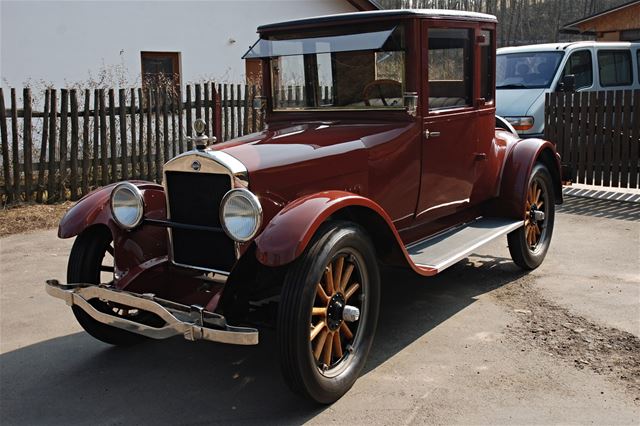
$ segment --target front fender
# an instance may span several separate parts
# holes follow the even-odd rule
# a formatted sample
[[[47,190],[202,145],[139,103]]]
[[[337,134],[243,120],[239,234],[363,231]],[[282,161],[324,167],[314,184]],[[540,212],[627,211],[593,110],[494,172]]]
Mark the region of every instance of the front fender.
[[[124,278],[131,271],[144,262],[167,255],[167,234],[166,229],[159,227],[142,225],[130,231],[120,228],[114,220],[110,205],[110,199],[111,193],[116,184],[112,184],[96,190],[84,197],[64,215],[58,227],[58,237],[63,238],[70,238],[78,235],[93,226],[105,226],[110,230],[114,244],[115,271],[117,275]],[[166,219],[166,204],[164,192],[162,186],[150,182],[138,181],[130,181],[141,190],[144,202],[144,217],[152,219]]]
[[[274,217],[255,241],[257,260],[266,266],[275,267],[285,265],[293,261],[301,255],[322,223],[332,216],[342,219],[352,220],[361,225],[369,232],[380,255],[383,251],[392,264],[408,266],[419,274],[427,276],[434,275],[437,271],[428,267],[421,267],[413,263],[390,217],[377,203],[365,197],[344,191],[326,191],[303,197],[289,204]]]
[[[533,138],[518,141],[509,152],[503,168],[499,197],[495,214],[516,219],[523,218],[525,201],[531,172],[536,162],[543,162],[549,170],[553,180],[555,200],[558,204],[562,203],[562,185],[560,177],[560,160],[554,145],[548,141]]]
[[[58,232],[58,237],[64,239],[76,236],[83,232],[88,227],[99,224],[107,226],[114,234],[122,231],[114,221],[110,205],[111,193],[117,182],[97,189],[88,194],[78,201],[73,207],[68,210],[59,223]],[[142,191],[145,207],[145,217],[166,219],[166,207],[164,193],[162,186],[147,181],[130,181]]]
[[[336,212],[347,207],[355,206],[364,207],[372,210],[385,220],[391,229],[396,232],[388,215],[378,204],[367,198],[345,191],[326,191],[303,197],[289,204],[274,216],[264,230],[255,241],[256,247],[256,257],[262,264],[273,267],[287,264],[297,258],[304,250],[318,228],[326,219]]]

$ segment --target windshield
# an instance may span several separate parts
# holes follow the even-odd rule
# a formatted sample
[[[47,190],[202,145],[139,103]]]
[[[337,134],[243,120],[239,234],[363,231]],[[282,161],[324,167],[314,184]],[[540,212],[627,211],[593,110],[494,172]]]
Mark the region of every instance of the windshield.
[[[405,72],[404,34],[402,25],[389,29],[375,29],[370,32],[354,34],[325,34],[321,37],[299,37],[286,39],[286,43],[263,44],[261,51],[279,52],[278,56],[270,56],[273,111],[344,109],[404,109],[403,100]]]
[[[505,54],[499,54],[496,58],[496,89],[510,89],[549,88],[564,54],[564,52],[550,51],[545,52],[528,52]]]

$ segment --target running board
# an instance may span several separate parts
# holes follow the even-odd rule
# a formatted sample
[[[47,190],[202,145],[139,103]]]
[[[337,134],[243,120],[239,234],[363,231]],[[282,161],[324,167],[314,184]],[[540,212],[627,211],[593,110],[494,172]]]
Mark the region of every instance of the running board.
[[[465,225],[449,230],[430,238],[408,246],[407,250],[413,262],[420,268],[430,269],[438,273],[466,257],[475,250],[485,244],[497,238],[507,234],[523,226],[524,221],[520,220],[493,218],[480,218]]]

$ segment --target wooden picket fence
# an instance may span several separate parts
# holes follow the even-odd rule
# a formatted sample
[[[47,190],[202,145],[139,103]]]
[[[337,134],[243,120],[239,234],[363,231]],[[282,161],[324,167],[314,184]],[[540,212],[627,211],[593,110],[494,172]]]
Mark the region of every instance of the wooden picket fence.
[[[586,92],[572,93],[556,92],[547,94],[545,101],[545,139],[555,142],[563,163],[569,165],[573,173],[572,181],[585,184],[628,188],[640,188],[640,90]]]
[[[185,86],[184,93],[172,93],[172,89],[157,88],[75,90],[45,90],[41,112],[35,110],[31,89],[25,88],[22,92],[22,101],[19,106],[15,88],[10,90],[9,107],[5,103],[5,94],[0,87],[0,132],[2,167],[0,174],[0,203],[24,201],[51,202],[77,199],[99,186],[127,179],[142,179],[160,182],[162,178],[162,165],[172,157],[193,148],[187,137],[192,135],[192,121],[202,117],[207,123],[207,134],[214,135],[221,141],[261,130],[264,125],[263,111],[254,109],[254,100],[260,94],[256,86],[206,83]]]

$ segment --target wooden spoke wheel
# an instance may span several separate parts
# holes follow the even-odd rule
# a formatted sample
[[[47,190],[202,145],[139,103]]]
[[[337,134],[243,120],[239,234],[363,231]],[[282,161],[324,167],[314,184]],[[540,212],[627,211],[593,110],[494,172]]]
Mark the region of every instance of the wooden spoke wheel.
[[[328,222],[321,227],[303,254],[291,265],[286,273],[278,311],[277,332],[282,370],[285,380],[293,391],[319,403],[328,404],[337,400],[353,385],[365,363],[375,332],[379,307],[379,271],[373,245],[363,228],[348,222]]]
[[[354,255],[338,254],[326,267],[322,278],[316,287],[316,295],[311,313],[311,325],[309,339],[311,343],[311,349],[318,366],[325,374],[345,360],[353,349],[354,340],[361,312],[362,280],[358,268],[358,263]]]
[[[91,228],[78,236],[75,241],[70,254],[67,273],[68,283],[109,284],[113,282],[115,269],[114,247],[110,231],[105,228]],[[74,305],[72,309],[75,316],[82,327],[95,338],[104,342],[115,345],[130,345],[145,340],[143,336],[101,323],[95,320],[80,308]],[[112,304],[96,299],[92,299],[88,302],[95,308],[101,312],[134,320],[152,325],[159,325],[157,316],[124,306]]]
[[[527,243],[530,249],[534,250],[541,238],[544,227],[544,220],[545,194],[543,194],[543,185],[538,182],[538,180],[533,180],[527,192],[527,198],[525,204],[525,232]]]
[[[515,263],[525,269],[534,269],[542,263],[549,246],[553,230],[555,209],[552,179],[548,170],[543,164],[537,163],[534,167],[531,174],[523,208],[524,216],[524,226],[508,234],[508,241],[510,253]]]

